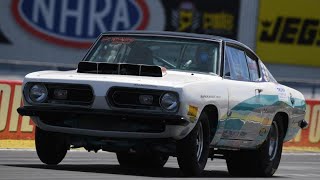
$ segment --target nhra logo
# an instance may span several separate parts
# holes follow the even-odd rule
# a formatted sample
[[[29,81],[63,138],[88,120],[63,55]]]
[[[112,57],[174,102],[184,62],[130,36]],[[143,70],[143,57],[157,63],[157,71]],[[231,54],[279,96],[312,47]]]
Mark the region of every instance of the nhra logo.
[[[18,23],[29,32],[41,38],[50,42],[65,46],[84,48],[88,48],[98,35],[103,32],[119,30],[145,30],[149,22],[149,10],[144,0],[13,0],[12,7],[12,11],[15,18]]]

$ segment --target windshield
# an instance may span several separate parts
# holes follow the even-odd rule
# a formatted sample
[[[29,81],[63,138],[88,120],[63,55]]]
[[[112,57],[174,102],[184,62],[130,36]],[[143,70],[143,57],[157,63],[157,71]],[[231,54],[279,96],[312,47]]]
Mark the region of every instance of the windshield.
[[[156,65],[164,67],[168,69],[185,70],[202,72],[213,73],[217,73],[219,58],[219,44],[218,42],[194,40],[178,38],[156,37],[125,36],[124,36],[103,36],[84,60],[85,61],[95,62],[118,63],[143,64],[150,65]]]

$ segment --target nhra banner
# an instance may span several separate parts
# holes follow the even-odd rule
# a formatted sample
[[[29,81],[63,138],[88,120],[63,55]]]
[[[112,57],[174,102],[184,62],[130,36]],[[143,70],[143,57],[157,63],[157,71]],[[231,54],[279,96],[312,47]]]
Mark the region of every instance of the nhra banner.
[[[260,13],[258,21],[257,40],[256,47],[257,53],[264,62],[275,63],[298,65],[320,66],[320,62],[318,57],[320,57],[320,13],[319,9],[320,5],[320,1],[316,0],[260,0]]]
[[[0,80],[0,140],[23,140],[34,139],[34,126],[32,122],[28,116],[20,117],[16,110],[16,109],[22,105],[21,81],[6,81]],[[309,127],[305,130],[299,132],[295,139],[289,142],[285,143],[285,146],[290,147],[311,147],[320,148],[320,101],[312,100],[308,100],[307,103],[305,120],[309,122]]]
[[[179,31],[211,34],[229,37],[235,39],[237,38],[239,10],[240,6],[240,0],[213,0],[209,1],[205,0],[10,0],[2,0],[0,3],[0,59],[62,63],[67,64],[75,64],[83,57],[85,52],[101,33],[110,31],[125,30]]]

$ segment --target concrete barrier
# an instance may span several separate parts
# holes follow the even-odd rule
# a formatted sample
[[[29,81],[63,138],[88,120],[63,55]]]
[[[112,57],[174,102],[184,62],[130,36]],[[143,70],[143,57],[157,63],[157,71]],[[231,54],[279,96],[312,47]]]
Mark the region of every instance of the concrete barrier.
[[[22,105],[21,81],[14,81],[0,80],[0,148],[34,147],[34,145],[30,140],[34,140],[34,126],[30,118],[26,116],[22,117],[17,113],[16,109]],[[309,126],[306,130],[300,131],[296,137],[292,141],[285,143],[285,148],[288,149],[320,149],[320,101],[312,100],[307,100],[306,115],[305,120],[309,122]],[[24,140],[23,142],[20,140]]]

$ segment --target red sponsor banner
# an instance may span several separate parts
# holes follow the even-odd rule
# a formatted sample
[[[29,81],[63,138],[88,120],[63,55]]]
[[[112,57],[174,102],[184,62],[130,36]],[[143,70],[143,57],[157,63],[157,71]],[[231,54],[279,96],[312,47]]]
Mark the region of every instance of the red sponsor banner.
[[[285,143],[285,146],[290,147],[290,146],[299,147],[315,147],[320,148],[320,101],[318,100],[307,100],[306,113],[305,119],[309,124],[309,126],[304,130],[300,130],[299,132],[294,139],[289,142]]]
[[[16,109],[22,105],[21,81],[10,81],[0,80],[0,140],[8,139],[21,140],[34,139],[34,126],[29,116],[22,117],[17,113]],[[290,147],[290,146],[299,147],[320,147],[320,101],[312,100],[307,100],[306,115],[305,119],[309,123],[309,127],[307,129],[300,131],[297,135],[292,141],[285,143],[285,146]]]
[[[31,122],[30,117],[26,116],[22,117],[17,112],[17,108],[21,106],[22,102],[21,81],[10,81],[0,80],[0,140],[9,139],[17,139],[21,140],[34,139],[34,126]]]

